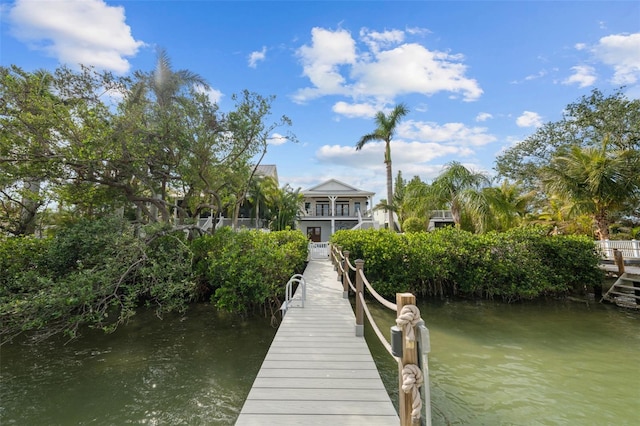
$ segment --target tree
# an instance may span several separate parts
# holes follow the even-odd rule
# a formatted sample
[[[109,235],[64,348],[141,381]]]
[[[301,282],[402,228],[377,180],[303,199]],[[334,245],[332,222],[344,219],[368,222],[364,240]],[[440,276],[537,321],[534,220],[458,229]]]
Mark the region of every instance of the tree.
[[[294,189],[287,184],[282,188],[271,193],[267,194],[267,203],[270,220],[270,229],[273,231],[282,231],[288,228],[295,229],[295,224],[302,210],[302,204],[305,197],[300,192],[300,188]]]
[[[640,158],[631,151],[619,148],[614,150],[609,150],[610,139],[606,138],[603,142],[601,148],[572,146],[566,154],[556,155],[552,160],[550,165],[542,169],[543,183],[548,191],[570,201],[578,212],[589,214],[593,220],[600,240],[609,239],[609,230],[612,214],[629,208],[629,201],[638,199],[640,195],[640,181],[638,177],[640,169]]]
[[[246,90],[231,97],[236,102],[235,109],[224,115],[201,89],[205,82],[197,75],[185,70],[173,71],[165,52],[160,51],[156,68],[152,73],[135,72],[133,78],[114,78],[111,74],[84,67],[78,72],[61,67],[53,73],[28,73],[16,67],[0,69],[0,230],[12,234],[32,233],[36,214],[50,198],[64,212],[90,217],[121,209],[128,218],[135,218],[140,223],[172,221],[174,211],[180,219],[195,217],[207,209],[213,215],[226,211],[233,212],[246,196],[247,187],[267,148],[267,141],[276,127],[292,125],[286,115],[272,123],[268,122],[274,97],[264,97]],[[295,136],[288,134],[287,139],[295,141]]]
[[[356,150],[361,150],[368,142],[375,141],[384,141],[385,145],[385,153],[384,162],[386,166],[387,194],[387,199],[391,205],[393,198],[392,165],[390,144],[400,120],[409,112],[408,108],[403,104],[397,104],[387,116],[380,110],[375,117],[376,129],[371,133],[363,135],[356,145]],[[388,221],[390,229],[394,229],[393,211],[389,208],[388,213]]]
[[[503,181],[500,186],[494,186],[483,188],[483,195],[487,205],[484,217],[479,218],[482,222],[484,230],[506,231],[519,225],[524,222],[531,210],[531,205],[536,193],[534,192],[523,193],[521,185]]]
[[[500,175],[514,181],[522,182],[527,190],[539,188],[542,168],[548,166],[556,155],[563,155],[573,146],[584,148],[601,148],[603,142],[606,138],[608,149],[632,152],[636,157],[640,152],[640,99],[629,100],[620,89],[606,97],[600,90],[594,89],[591,94],[567,106],[560,121],[546,123],[533,134],[497,158],[496,169]],[[632,156],[627,155],[629,162]]]
[[[84,68],[78,73],[62,67],[51,73],[45,71],[27,72],[15,66],[7,68],[0,68],[1,81],[0,124],[0,162],[3,172],[0,177],[0,186],[2,190],[2,210],[4,218],[1,222],[5,231],[14,234],[33,233],[37,210],[49,199],[55,197],[59,207],[70,199],[90,201],[96,194],[95,187],[80,184],[88,182],[97,171],[109,166],[105,146],[111,144],[111,113],[108,106],[100,99],[109,91],[121,84],[108,73],[98,73],[89,68]],[[20,206],[21,213],[18,220],[11,212],[16,210],[15,206]]]
[[[155,69],[149,73],[135,72],[136,81],[126,101],[128,111],[132,112],[139,108],[141,122],[137,120],[133,122],[138,138],[130,141],[140,145],[143,162],[140,166],[137,177],[147,193],[144,202],[153,207],[149,214],[149,219],[155,222],[159,211],[163,222],[167,222],[173,203],[168,197],[168,189],[177,178],[177,169],[187,154],[189,148],[193,142],[194,134],[189,131],[188,123],[192,120],[198,118],[198,111],[190,107],[193,101],[199,102],[199,107],[205,106],[201,99],[196,99],[196,89],[205,91],[211,88],[204,78],[189,70],[174,70],[170,59],[165,49],[158,49]]]
[[[447,206],[451,211],[454,222],[457,227],[461,227],[461,220],[463,212],[465,211],[478,217],[478,212],[482,209],[486,209],[486,203],[482,196],[481,192],[482,188],[488,185],[489,181],[487,177],[481,173],[471,171],[458,162],[454,162],[448,163],[445,169],[432,183],[429,189],[429,195],[431,199],[441,206]]]
[[[249,185],[247,193],[247,200],[250,202],[252,214],[255,219],[255,227],[259,228],[259,221],[264,215],[267,210],[266,201],[272,194],[278,190],[276,180],[270,176],[254,176]]]
[[[47,198],[41,191],[41,183],[48,178],[52,151],[51,146],[55,133],[51,117],[61,111],[62,101],[52,93],[52,75],[44,70],[28,73],[14,66],[9,68],[0,67],[0,163],[2,167],[0,175],[0,186],[3,218],[0,222],[3,231],[16,235],[33,234],[35,230],[36,212]],[[30,161],[30,158],[38,158],[40,161]]]

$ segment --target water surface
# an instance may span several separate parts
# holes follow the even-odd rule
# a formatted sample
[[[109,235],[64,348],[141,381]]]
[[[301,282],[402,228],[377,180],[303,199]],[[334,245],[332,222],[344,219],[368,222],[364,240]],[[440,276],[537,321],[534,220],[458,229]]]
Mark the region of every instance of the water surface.
[[[541,303],[511,304],[457,301],[424,303],[419,306],[430,332],[432,352],[429,357],[433,418],[433,425],[625,425],[638,424],[640,412],[640,365],[637,361],[640,353],[640,312],[624,310],[610,305],[556,301]],[[397,366],[381,347],[373,343],[374,336],[368,332],[368,338],[389,391],[397,384]],[[393,325],[394,314],[376,309],[377,321]]]
[[[429,358],[434,425],[636,425],[640,411],[640,312],[627,311],[608,305],[550,301],[545,303],[507,305],[493,302],[438,302],[420,304],[421,313],[430,330],[432,351]],[[0,348],[0,425],[233,425],[276,331],[265,317],[243,319],[221,313],[208,304],[194,305],[185,317],[168,315],[161,321],[148,311],[141,311],[126,325],[109,335],[96,331],[86,332],[82,338],[65,345],[64,339],[53,339],[35,346],[19,342]],[[375,344],[369,327],[365,326],[367,337],[389,391],[396,400],[397,366],[381,347]],[[386,331],[393,322],[395,314],[375,309],[375,315]]]
[[[161,425],[228,425],[234,423],[276,331],[265,318],[259,317],[246,320],[219,312],[208,304],[194,305],[184,317],[169,314],[161,321],[150,311],[141,311],[126,325],[107,335],[99,331],[88,331],[80,339],[64,345],[64,339],[53,339],[34,346],[19,342],[1,347],[0,425],[113,425],[136,424]]]

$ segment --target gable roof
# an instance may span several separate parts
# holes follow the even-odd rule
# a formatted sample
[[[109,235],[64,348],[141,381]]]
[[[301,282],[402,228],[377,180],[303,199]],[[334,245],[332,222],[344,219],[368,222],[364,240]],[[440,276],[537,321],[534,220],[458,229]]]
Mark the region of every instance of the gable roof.
[[[331,179],[302,191],[303,195],[308,197],[333,195],[354,196],[372,196],[376,193],[368,191],[364,191],[335,179]]]
[[[259,175],[267,177],[273,177],[275,180],[277,185],[279,186],[278,178],[277,169],[276,165],[258,165],[256,169],[256,174]]]

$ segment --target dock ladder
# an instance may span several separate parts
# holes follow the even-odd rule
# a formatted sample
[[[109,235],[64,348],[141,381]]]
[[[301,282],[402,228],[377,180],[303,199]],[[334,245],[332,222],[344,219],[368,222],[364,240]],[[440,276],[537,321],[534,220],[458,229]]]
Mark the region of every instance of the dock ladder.
[[[636,309],[640,309],[640,274],[634,274],[625,272],[621,275],[602,298],[599,302],[606,301],[611,302],[621,307]]]

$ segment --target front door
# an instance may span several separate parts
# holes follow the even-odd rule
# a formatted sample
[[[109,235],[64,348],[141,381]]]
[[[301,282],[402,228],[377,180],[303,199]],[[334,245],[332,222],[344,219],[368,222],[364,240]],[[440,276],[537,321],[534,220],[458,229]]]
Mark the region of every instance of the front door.
[[[321,242],[321,228],[319,227],[307,227],[307,237],[313,242]]]

